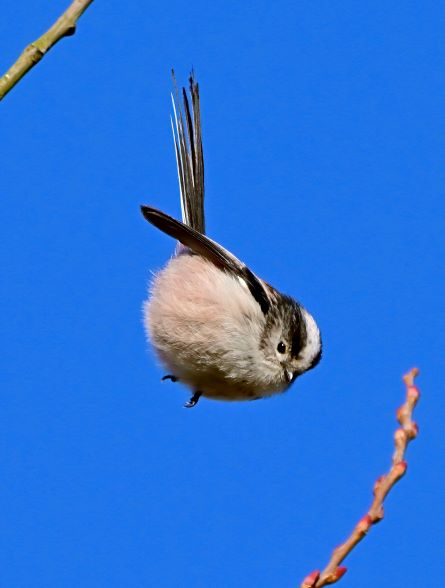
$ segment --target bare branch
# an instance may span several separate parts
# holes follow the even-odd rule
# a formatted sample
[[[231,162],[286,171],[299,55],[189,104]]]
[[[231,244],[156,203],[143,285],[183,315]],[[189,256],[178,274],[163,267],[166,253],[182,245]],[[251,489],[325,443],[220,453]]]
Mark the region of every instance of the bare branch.
[[[418,434],[418,427],[412,419],[412,412],[420,396],[419,391],[413,381],[420,371],[416,368],[412,368],[403,378],[406,388],[406,402],[396,411],[397,419],[400,425],[394,435],[395,449],[392,459],[392,464],[388,473],[378,478],[373,489],[374,499],[368,512],[359,520],[348,539],[334,550],[329,562],[323,571],[314,570],[303,581],[300,588],[317,588],[337,582],[346,572],[347,568],[340,565],[346,557],[365,536],[373,524],[382,520],[384,516],[383,503],[390,490],[405,473],[408,465],[404,459],[407,446]]]
[[[18,59],[0,79],[0,101],[14,87],[27,72],[38,63],[49,50],[52,47],[63,37],[73,35],[76,29],[76,24],[78,19],[94,0],[74,0],[68,8],[51,27],[48,31],[35,41],[26,47]]]

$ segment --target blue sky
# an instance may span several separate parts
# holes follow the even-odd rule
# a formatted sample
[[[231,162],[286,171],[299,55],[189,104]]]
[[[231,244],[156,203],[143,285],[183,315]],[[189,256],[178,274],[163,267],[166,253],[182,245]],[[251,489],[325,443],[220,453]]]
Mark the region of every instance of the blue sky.
[[[1,295],[2,323],[0,436],[2,492],[0,576],[2,586],[14,588],[89,587],[164,588],[295,587],[310,570],[324,566],[331,552],[368,508],[373,480],[389,468],[396,407],[403,401],[402,373],[413,365],[420,366],[422,398],[416,414],[421,436],[408,448],[408,474],[388,498],[385,519],[349,558],[342,586],[376,587],[434,585],[443,578],[444,472],[443,446],[444,220],[444,9],[436,2],[231,2],[107,3],[96,0],[80,20],[76,36],[62,41],[1,103],[2,168]],[[159,269],[172,253],[174,243],[144,222],[138,204],[146,202],[179,216],[179,200],[170,125],[170,67],[184,83],[193,65],[200,83],[206,168],[208,233],[249,264],[255,272],[306,305],[321,325],[326,352],[318,368],[298,380],[288,394],[261,402],[232,404],[204,401],[188,412],[181,407],[189,395],[179,384],[159,383],[162,373],[145,341],[140,312],[151,270]],[[4,2],[0,24],[0,68],[5,71],[27,43],[42,34],[67,5],[63,0]]]

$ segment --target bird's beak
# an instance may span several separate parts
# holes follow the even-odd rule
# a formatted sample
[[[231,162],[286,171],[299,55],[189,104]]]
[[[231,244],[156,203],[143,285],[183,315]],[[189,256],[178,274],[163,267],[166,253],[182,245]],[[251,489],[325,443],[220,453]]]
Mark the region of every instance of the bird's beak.
[[[289,369],[286,369],[285,372],[287,381],[290,385],[294,381],[297,375],[297,373]]]

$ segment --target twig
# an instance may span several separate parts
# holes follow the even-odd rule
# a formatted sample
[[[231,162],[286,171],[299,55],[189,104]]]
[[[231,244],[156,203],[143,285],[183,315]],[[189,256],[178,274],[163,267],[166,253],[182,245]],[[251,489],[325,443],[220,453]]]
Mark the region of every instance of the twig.
[[[14,87],[27,72],[38,63],[49,50],[52,47],[63,37],[73,35],[76,30],[76,24],[78,19],[94,0],[74,0],[68,8],[51,27],[48,31],[35,41],[26,47],[18,59],[0,79],[0,101]]]
[[[420,371],[416,368],[412,368],[403,378],[406,388],[406,402],[396,411],[397,419],[400,425],[394,435],[395,449],[392,459],[392,464],[388,473],[378,478],[374,485],[373,493],[374,499],[368,512],[358,522],[348,539],[334,550],[329,562],[323,571],[316,570],[310,573],[303,581],[300,588],[317,588],[337,582],[346,572],[347,568],[340,565],[346,557],[365,536],[373,524],[382,520],[384,516],[383,503],[388,493],[395,484],[406,472],[407,464],[404,458],[408,443],[418,435],[418,427],[411,417],[414,408],[420,396],[419,391],[413,381]]]

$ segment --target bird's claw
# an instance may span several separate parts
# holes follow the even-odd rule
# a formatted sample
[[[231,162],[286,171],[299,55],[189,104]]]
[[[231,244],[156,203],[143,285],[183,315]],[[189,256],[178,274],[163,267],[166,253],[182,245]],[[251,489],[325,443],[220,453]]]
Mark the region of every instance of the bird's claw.
[[[178,378],[176,376],[169,374],[167,374],[161,378],[161,381],[171,380],[173,383],[178,381]]]
[[[199,392],[195,392],[193,395],[184,405],[185,408],[190,408],[194,407],[197,403],[202,394],[202,393],[198,391]]]

